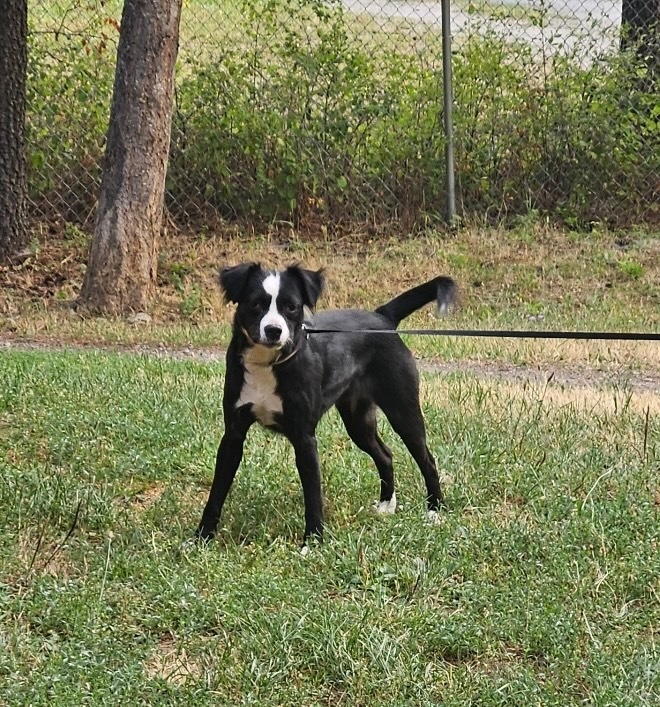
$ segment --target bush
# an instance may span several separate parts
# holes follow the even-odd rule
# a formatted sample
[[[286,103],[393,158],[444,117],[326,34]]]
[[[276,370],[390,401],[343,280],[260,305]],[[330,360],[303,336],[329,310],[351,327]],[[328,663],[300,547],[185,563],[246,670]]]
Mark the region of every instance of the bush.
[[[182,50],[178,67],[177,92],[168,180],[167,206],[180,221],[204,218],[218,212],[226,218],[256,220],[282,219],[303,225],[312,219],[334,224],[397,220],[407,227],[436,218],[444,212],[444,148],[442,124],[442,79],[439,43],[427,43],[424,53],[356,41],[352,20],[339,2],[316,0],[244,0],[234,41],[226,41],[217,52]],[[461,44],[454,56],[457,175],[462,214],[497,221],[533,211],[566,221],[575,227],[599,220],[626,222],[657,218],[660,152],[657,148],[659,108],[637,79],[641,68],[633,53],[607,56],[586,66],[579,56],[556,53],[549,59],[535,55],[530,47],[487,32]],[[47,35],[32,34],[29,85],[29,137],[32,199],[38,204],[47,204],[69,220],[85,221],[93,207],[110,104],[114,54],[107,51],[107,39],[100,28],[94,40],[73,36],[64,42]]]
[[[30,35],[27,89],[28,113],[26,123],[30,198],[41,215],[57,216],[76,223],[85,222],[94,207],[109,117],[114,75],[114,47],[109,45],[102,18],[98,18],[83,34],[43,33]]]
[[[492,212],[498,218],[535,209],[578,225],[600,220],[629,221],[657,217],[657,187],[660,170],[660,153],[651,146],[658,136],[656,98],[636,87],[635,78],[640,67],[631,55],[611,55],[585,68],[575,57],[555,56],[549,72],[533,58],[530,47],[510,47],[502,38],[489,37],[470,41],[456,59],[458,170],[465,212]]]

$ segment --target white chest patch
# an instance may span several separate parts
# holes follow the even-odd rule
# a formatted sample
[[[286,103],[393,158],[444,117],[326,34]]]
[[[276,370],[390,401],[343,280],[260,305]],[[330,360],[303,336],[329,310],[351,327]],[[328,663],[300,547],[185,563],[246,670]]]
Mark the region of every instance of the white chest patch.
[[[252,409],[257,420],[262,424],[268,426],[274,423],[274,414],[283,412],[282,400],[276,393],[276,380],[271,366],[257,364],[244,360],[244,381],[241,393],[235,407],[239,408],[247,404],[252,404]]]

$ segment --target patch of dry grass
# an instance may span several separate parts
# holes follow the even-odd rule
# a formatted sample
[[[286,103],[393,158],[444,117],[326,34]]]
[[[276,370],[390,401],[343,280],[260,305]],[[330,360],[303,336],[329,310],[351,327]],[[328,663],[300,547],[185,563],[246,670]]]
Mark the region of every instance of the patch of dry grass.
[[[0,312],[5,315],[0,334],[17,338],[85,343],[126,344],[146,343],[217,348],[226,345],[233,308],[224,303],[216,281],[219,267],[252,259],[277,268],[297,261],[310,268],[325,268],[327,285],[319,307],[374,307],[405,289],[440,273],[452,274],[460,285],[461,308],[448,319],[436,321],[428,308],[405,322],[414,327],[549,329],[659,330],[660,318],[660,238],[643,232],[624,235],[612,233],[575,234],[538,226],[509,230],[467,228],[456,235],[438,234],[402,238],[372,231],[331,238],[321,230],[312,237],[281,230],[246,234],[226,228],[210,234],[178,233],[164,238],[160,252],[157,296],[149,313],[153,319],[148,323],[131,323],[126,319],[87,318],[72,309],[84,277],[87,237],[77,230],[39,234],[33,254],[17,267],[0,269]],[[656,343],[504,340],[498,339],[415,339],[409,342],[419,356],[472,360],[510,360],[518,363],[621,368],[660,369]]]
[[[191,681],[197,682],[203,674],[205,670],[200,659],[192,657],[184,647],[180,646],[170,632],[161,636],[148,658],[144,664],[144,671],[148,679],[159,678],[173,685],[179,686]]]
[[[71,559],[67,546],[63,541],[63,537],[55,538],[47,527],[42,526],[21,533],[17,539],[16,550],[11,567],[6,569],[3,581],[10,581],[16,585],[21,585],[38,576],[46,576],[65,581],[86,574],[87,566],[82,566]]]
[[[523,401],[535,400],[554,410],[570,407],[582,415],[604,414],[613,415],[629,410],[637,413],[655,415],[660,414],[660,395],[655,390],[638,390],[607,388],[598,388],[591,385],[566,385],[525,381],[518,382],[498,380],[481,381],[482,394],[478,396],[478,406],[488,408],[494,415],[501,409],[503,400],[515,407]],[[444,376],[426,376],[422,388],[422,401],[437,408],[448,404],[456,382]],[[467,395],[461,406],[476,405],[475,399]]]

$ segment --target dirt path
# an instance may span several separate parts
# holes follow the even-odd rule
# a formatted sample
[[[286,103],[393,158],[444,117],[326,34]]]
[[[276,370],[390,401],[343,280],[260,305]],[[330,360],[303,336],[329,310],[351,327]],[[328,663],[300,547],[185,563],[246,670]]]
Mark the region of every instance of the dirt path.
[[[597,389],[616,388],[635,392],[660,393],[660,373],[625,370],[609,371],[586,367],[573,367],[557,365],[527,366],[495,361],[443,361],[423,358],[417,362],[422,371],[446,375],[464,373],[492,381],[546,383],[553,386]],[[48,340],[18,340],[0,336],[0,351],[62,351],[69,350],[111,352],[127,354],[140,354],[174,359],[207,362],[224,360],[224,349],[208,349],[147,344],[114,345],[102,344],[85,344]]]

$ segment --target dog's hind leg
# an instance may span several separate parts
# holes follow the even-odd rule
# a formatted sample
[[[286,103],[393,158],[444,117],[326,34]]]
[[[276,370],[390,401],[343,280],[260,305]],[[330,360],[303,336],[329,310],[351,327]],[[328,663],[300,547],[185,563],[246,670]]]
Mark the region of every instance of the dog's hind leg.
[[[379,401],[379,405],[388,419],[395,432],[399,435],[420,469],[426,485],[428,506],[429,512],[435,514],[444,503],[435,460],[427,447],[424,421],[417,396],[413,397],[408,390],[408,395],[401,396],[398,400],[388,395],[385,400]]]
[[[354,400],[350,398],[339,399],[336,406],[349,435],[358,448],[370,455],[376,465],[380,478],[380,499],[376,506],[376,511],[380,513],[394,513],[396,509],[396,497],[394,483],[394,478],[391,452],[378,435],[376,424],[376,406],[369,400]]]

